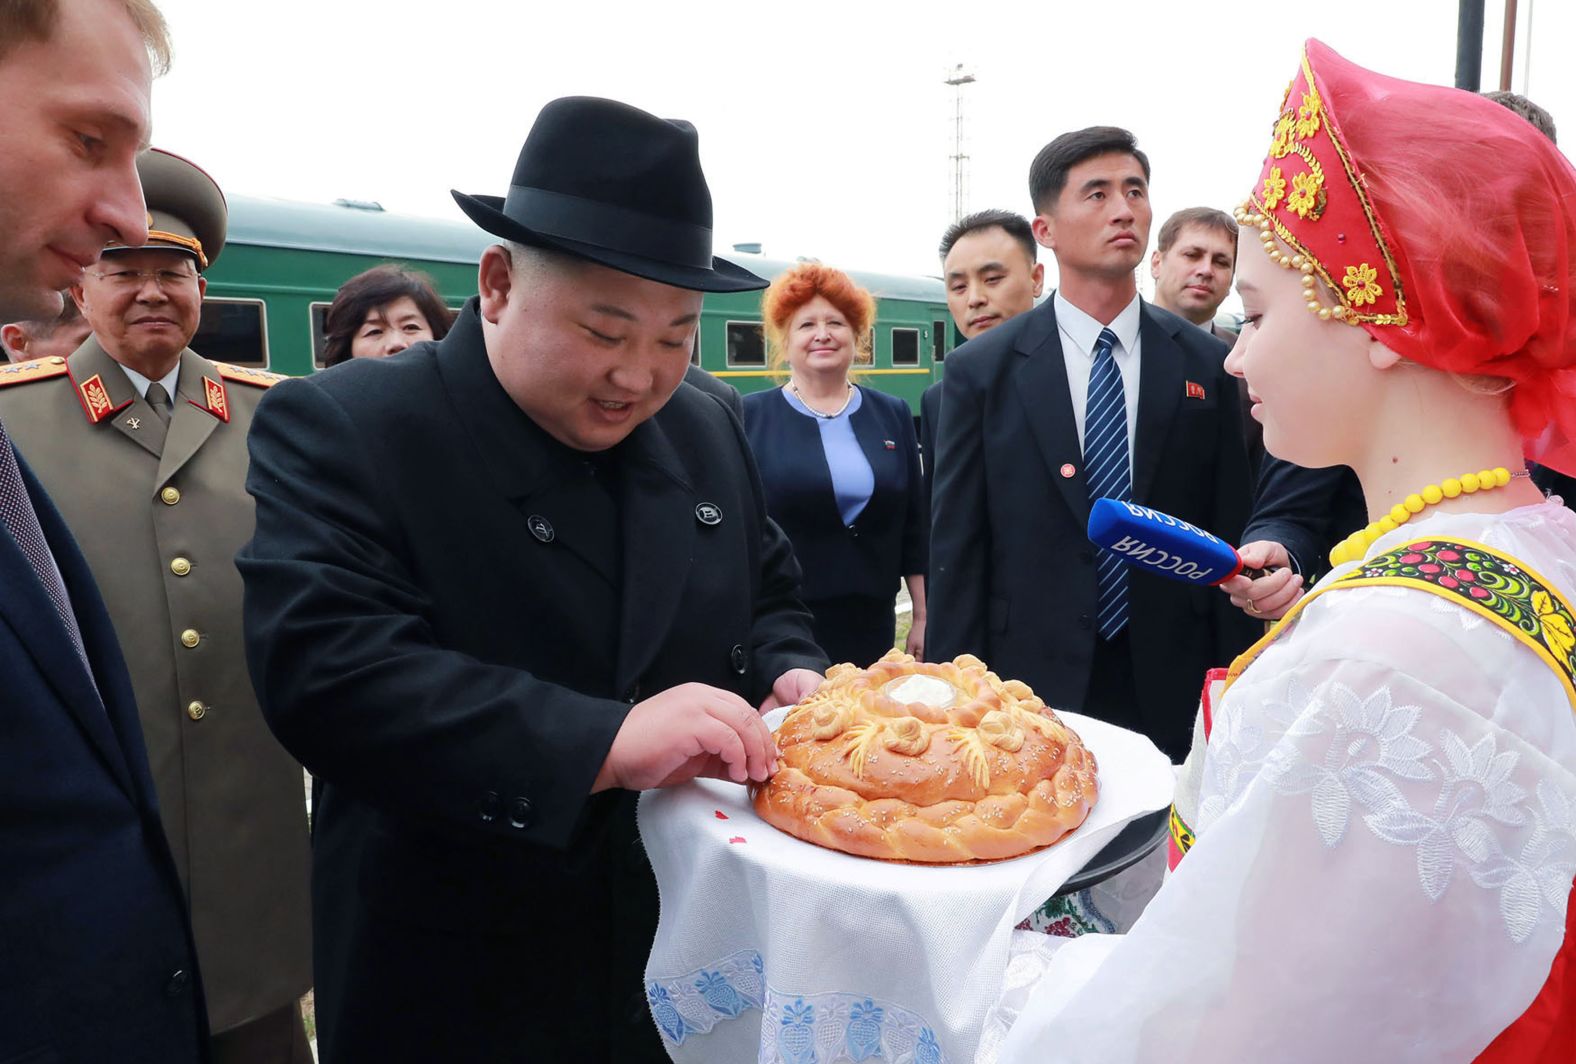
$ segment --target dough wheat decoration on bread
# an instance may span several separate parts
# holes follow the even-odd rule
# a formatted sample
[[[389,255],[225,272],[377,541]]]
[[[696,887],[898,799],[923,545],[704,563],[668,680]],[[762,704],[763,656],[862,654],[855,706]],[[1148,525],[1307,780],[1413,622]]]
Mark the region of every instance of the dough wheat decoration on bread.
[[[971,654],[943,663],[921,663],[895,649],[867,670],[843,663],[829,670],[825,682],[789,712],[775,736],[782,754],[778,773],[752,791],[755,810],[770,824],[805,841],[865,857],[925,863],[956,863],[1016,857],[1052,844],[1082,824],[1098,797],[1096,760],[1077,736],[1023,682],[1000,679]]]

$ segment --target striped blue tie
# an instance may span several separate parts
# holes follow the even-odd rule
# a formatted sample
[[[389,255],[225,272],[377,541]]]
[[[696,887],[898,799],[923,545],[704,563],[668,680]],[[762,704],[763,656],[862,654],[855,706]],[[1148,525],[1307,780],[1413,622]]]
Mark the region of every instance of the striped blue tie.
[[[1096,343],[1089,380],[1084,441],[1084,458],[1090,500],[1109,498],[1130,502],[1131,484],[1125,395],[1121,375],[1112,353],[1117,338],[1109,328],[1102,330]],[[1098,631],[1101,638],[1109,640],[1121,632],[1128,619],[1126,566],[1112,553],[1099,551],[1097,566],[1098,604]]]

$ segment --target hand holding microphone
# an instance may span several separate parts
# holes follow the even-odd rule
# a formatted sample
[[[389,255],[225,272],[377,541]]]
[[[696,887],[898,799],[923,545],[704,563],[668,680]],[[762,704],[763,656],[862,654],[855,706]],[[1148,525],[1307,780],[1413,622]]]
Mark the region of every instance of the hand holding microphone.
[[[1136,568],[1186,583],[1220,587],[1231,596],[1233,604],[1259,619],[1272,620],[1282,615],[1301,595],[1302,579],[1293,569],[1283,546],[1264,540],[1245,546],[1241,552],[1211,533],[1178,518],[1147,507],[1103,498],[1093,504],[1088,526],[1090,540]]]

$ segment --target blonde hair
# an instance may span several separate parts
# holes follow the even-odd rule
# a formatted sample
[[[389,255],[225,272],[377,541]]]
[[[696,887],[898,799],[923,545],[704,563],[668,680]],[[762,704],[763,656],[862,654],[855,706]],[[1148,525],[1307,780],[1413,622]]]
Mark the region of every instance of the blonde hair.
[[[49,41],[59,17],[59,0],[0,0],[0,61],[15,44],[25,41]],[[148,50],[155,75],[167,73],[171,65],[172,51],[167,22],[152,0],[121,0],[123,8],[139,32]]]

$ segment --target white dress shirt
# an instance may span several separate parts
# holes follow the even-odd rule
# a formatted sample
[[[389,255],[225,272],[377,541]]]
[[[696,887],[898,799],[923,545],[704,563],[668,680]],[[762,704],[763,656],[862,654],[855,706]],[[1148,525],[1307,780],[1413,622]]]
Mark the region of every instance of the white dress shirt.
[[[1141,301],[1137,294],[1107,327],[1070,303],[1057,291],[1053,297],[1078,438],[1081,444],[1084,438],[1089,379],[1096,344],[1102,330],[1109,327],[1118,339],[1112,355],[1121,375],[1126,408],[1129,455],[1132,460],[1137,415],[1139,382]]]

